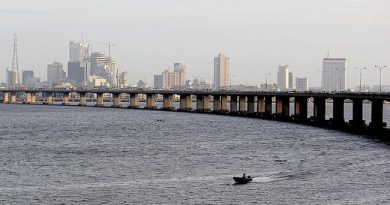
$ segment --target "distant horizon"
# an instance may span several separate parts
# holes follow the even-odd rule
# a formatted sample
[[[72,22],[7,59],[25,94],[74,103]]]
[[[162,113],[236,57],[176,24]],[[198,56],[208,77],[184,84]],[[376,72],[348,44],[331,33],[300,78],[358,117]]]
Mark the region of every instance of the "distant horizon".
[[[206,1],[186,2],[174,0],[168,0],[156,2],[136,0],[131,2],[118,0],[109,2],[99,2],[88,0],[76,4],[76,0],[58,1],[55,6],[48,0],[38,0],[34,1],[18,0],[20,1],[3,3],[0,13],[0,20],[3,31],[0,35],[0,82],[5,82],[5,71],[12,66],[13,33],[18,34],[18,50],[20,78],[23,70],[33,70],[36,76],[46,80],[47,65],[55,61],[62,62],[66,74],[70,41],[90,43],[93,52],[100,52],[108,55],[108,47],[105,43],[112,42],[111,55],[119,71],[128,71],[130,85],[141,80],[153,85],[153,76],[168,68],[173,69],[173,63],[183,63],[187,68],[187,81],[199,76],[209,83],[213,83],[213,58],[223,51],[230,59],[232,84],[257,85],[265,83],[266,74],[271,72],[270,82],[275,83],[278,65],[289,65],[294,77],[308,77],[310,87],[320,87],[322,64],[322,59],[328,57],[347,58],[347,88],[356,88],[359,84],[359,72],[356,68],[368,67],[362,74],[362,85],[379,85],[379,71],[374,66],[390,66],[390,27],[388,23],[390,2],[383,0],[370,1],[366,0],[329,1],[321,0],[314,2],[310,0],[299,0],[292,2],[285,0],[269,1],[255,1],[249,0],[244,3],[235,1]],[[390,69],[382,69],[382,85],[390,85]]]

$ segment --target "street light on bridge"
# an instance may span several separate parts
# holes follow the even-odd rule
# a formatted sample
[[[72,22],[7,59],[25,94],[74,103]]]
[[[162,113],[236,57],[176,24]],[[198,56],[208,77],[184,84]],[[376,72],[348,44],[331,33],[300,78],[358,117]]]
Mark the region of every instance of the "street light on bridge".
[[[386,66],[379,66],[375,65],[374,67],[379,69],[380,73],[380,79],[379,92],[381,92],[381,75],[382,69],[386,68]]]
[[[362,89],[362,75],[361,75],[363,70],[368,69],[366,67],[362,68],[357,68],[357,67],[354,69],[358,69],[360,73],[360,85],[359,90],[361,93]]]

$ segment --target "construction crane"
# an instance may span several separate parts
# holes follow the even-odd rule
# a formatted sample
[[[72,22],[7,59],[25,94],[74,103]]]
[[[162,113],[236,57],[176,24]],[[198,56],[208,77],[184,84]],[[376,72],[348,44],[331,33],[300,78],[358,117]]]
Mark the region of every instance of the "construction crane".
[[[111,53],[110,55],[111,51],[111,47],[116,45],[114,44],[109,41],[108,43],[98,43],[101,44],[109,46],[108,47],[108,56],[111,57]]]

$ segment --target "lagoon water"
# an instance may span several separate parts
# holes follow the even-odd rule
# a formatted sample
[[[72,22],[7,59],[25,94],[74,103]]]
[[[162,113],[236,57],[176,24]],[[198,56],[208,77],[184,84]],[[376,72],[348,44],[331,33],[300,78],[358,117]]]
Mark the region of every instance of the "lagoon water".
[[[158,111],[61,106],[17,105],[0,104],[0,204],[181,204],[390,204],[390,149],[389,145],[359,136],[301,125],[248,118],[202,114]],[[231,177],[244,174],[256,176],[253,182],[246,185],[234,185]]]

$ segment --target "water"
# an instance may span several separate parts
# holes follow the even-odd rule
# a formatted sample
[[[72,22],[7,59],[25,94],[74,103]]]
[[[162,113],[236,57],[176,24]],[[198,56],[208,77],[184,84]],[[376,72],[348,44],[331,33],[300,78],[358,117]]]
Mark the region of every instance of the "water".
[[[28,105],[0,105],[0,204],[105,204],[306,204],[390,204],[390,146],[363,137],[334,131],[293,124],[256,119],[213,115],[155,111],[100,108]],[[256,177],[252,183],[245,185],[233,185],[232,176],[238,176],[244,173]]]

